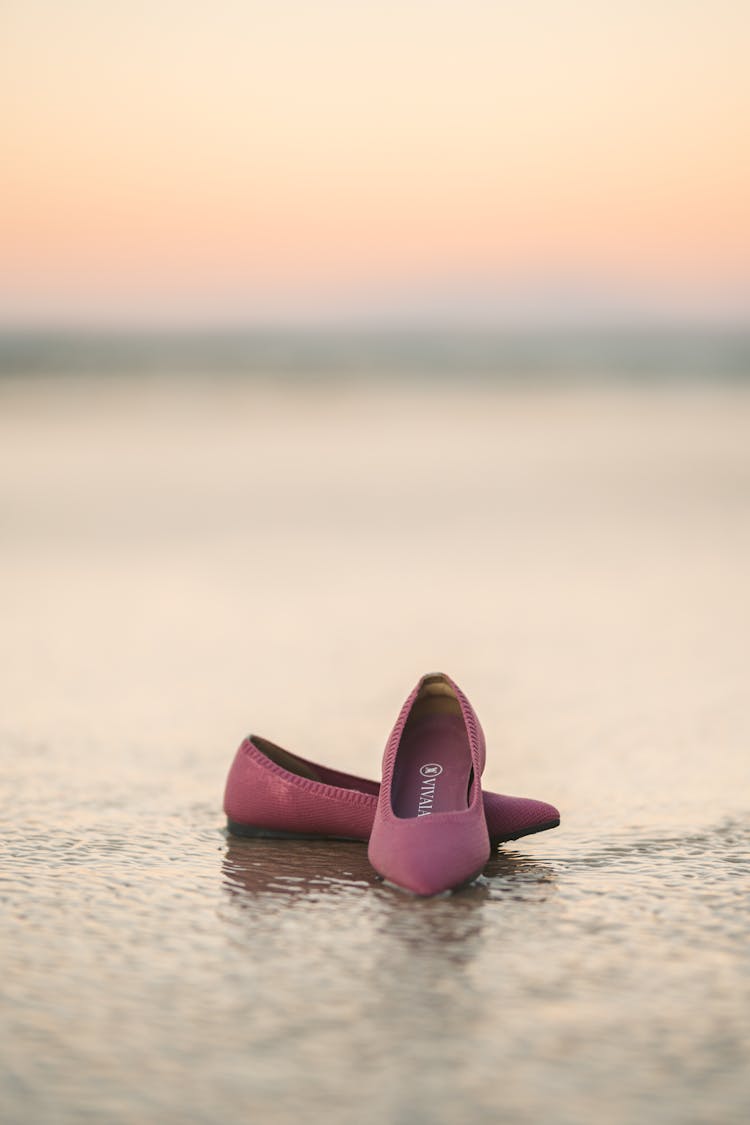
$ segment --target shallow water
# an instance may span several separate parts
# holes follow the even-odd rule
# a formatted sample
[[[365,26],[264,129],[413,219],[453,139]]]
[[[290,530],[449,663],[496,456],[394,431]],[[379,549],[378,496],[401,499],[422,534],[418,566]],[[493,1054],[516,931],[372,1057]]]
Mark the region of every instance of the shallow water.
[[[0,386],[1,622],[2,897],[4,918],[2,1120],[10,1122],[210,1122],[229,1120],[364,1122],[746,1122],[750,1108],[750,798],[748,788],[750,612],[750,394],[740,387],[566,388],[292,385],[277,389],[254,380],[6,379]],[[448,897],[419,901],[377,882],[362,845],[227,839],[220,808],[224,776],[237,743],[250,728],[321,762],[376,776],[383,744],[402,700],[420,673],[438,667],[455,675],[476,706],[488,736],[487,788],[542,797],[562,808],[562,828],[502,847],[474,886]]]

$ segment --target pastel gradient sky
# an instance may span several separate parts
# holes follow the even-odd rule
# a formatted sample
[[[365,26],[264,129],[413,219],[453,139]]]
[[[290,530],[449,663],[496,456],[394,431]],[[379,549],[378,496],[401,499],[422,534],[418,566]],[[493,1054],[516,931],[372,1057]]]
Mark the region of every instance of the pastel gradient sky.
[[[2,0],[0,7],[0,130],[2,141],[0,228],[0,321],[4,323],[178,323],[411,317],[485,321],[629,315],[745,319],[750,311],[750,10],[747,0],[526,0],[522,3],[484,0],[117,0]]]

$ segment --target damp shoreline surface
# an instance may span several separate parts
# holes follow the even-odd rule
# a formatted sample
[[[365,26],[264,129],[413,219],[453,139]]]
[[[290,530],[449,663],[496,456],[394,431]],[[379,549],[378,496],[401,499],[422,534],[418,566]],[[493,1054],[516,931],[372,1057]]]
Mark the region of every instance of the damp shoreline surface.
[[[275,387],[272,381],[107,376],[4,377],[0,385],[0,620],[3,953],[0,1105],[4,1122],[214,1122],[218,1120],[413,1122],[745,1122],[750,1108],[750,995],[747,669],[750,659],[750,390],[731,384],[491,386],[369,380]],[[383,745],[403,699],[423,671],[450,672],[472,699],[488,736],[487,788],[549,800],[561,807],[562,827],[500,848],[475,886],[452,896],[420,901],[377,882],[362,844],[231,839],[220,815],[223,781],[238,742],[250,729],[316,761],[377,778]]]

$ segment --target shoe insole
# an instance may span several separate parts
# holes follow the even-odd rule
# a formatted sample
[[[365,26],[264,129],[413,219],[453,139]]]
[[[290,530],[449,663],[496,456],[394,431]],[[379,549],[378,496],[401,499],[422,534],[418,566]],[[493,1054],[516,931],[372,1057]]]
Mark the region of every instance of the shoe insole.
[[[455,811],[467,808],[469,787],[472,775],[472,763],[466,730],[462,720],[440,714],[408,723],[401,740],[396,759],[392,789],[392,806],[394,814],[401,818],[420,817],[440,812]]]

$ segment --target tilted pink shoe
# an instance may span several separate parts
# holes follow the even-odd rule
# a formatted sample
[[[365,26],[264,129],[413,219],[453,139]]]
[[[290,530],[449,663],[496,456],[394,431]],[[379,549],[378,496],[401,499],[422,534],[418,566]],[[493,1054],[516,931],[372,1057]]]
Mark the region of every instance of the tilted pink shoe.
[[[224,806],[229,831],[234,835],[251,836],[327,838],[367,841],[370,837],[380,787],[378,783],[320,765],[298,756],[259,736],[252,735],[244,739],[237,751],[227,779]],[[553,806],[543,801],[484,792],[483,801],[490,840],[493,845],[554,828],[560,824],[559,811]]]
[[[385,749],[380,795],[367,851],[371,864],[387,881],[421,895],[431,895],[461,886],[477,876],[491,855],[480,780],[485,764],[485,740],[479,721],[465,696],[448,676],[438,673],[424,676],[405,702]]]

